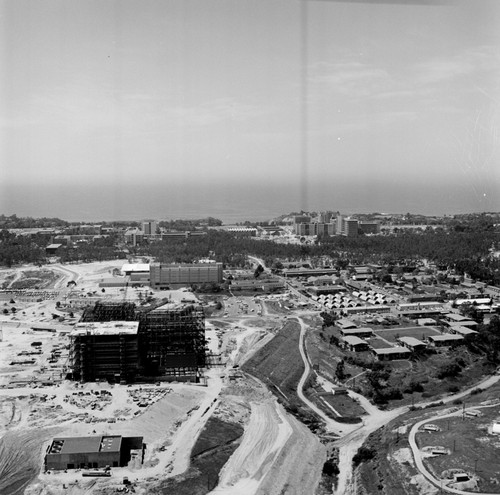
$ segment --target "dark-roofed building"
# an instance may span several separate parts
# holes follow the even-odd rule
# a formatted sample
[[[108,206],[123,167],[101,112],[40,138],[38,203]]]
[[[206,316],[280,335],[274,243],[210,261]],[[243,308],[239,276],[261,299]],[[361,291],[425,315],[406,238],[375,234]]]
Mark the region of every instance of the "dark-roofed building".
[[[397,360],[409,358],[412,353],[410,349],[400,346],[395,346],[395,347],[375,349],[372,349],[373,354],[376,356],[379,361]]]
[[[354,336],[345,336],[343,339],[344,347],[351,351],[356,352],[367,351],[370,347],[368,343],[362,339],[358,337]]]
[[[443,347],[457,345],[463,343],[464,339],[463,335],[453,334],[443,334],[439,335],[429,336],[428,339],[431,344],[436,347]]]
[[[54,243],[47,246],[46,247],[46,254],[49,256],[55,256],[59,254],[63,244],[59,243]]]
[[[47,450],[45,458],[45,470],[52,470],[79,469],[92,468],[117,467],[126,465],[129,461],[131,449],[141,449],[143,445],[142,442],[142,437],[124,437],[117,435],[111,435],[107,436],[75,437],[57,438],[53,439]]]

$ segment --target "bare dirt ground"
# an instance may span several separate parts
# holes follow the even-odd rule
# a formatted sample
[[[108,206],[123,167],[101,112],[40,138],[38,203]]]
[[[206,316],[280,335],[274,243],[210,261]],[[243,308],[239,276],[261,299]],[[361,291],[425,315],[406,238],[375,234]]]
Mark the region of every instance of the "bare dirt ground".
[[[255,312],[234,311],[230,318],[213,319],[207,322],[210,351],[220,354],[223,365],[207,372],[207,386],[172,383],[157,386],[135,385],[129,387],[102,383],[76,384],[65,379],[68,362],[68,333],[82,312],[75,307],[73,319],[64,307],[70,298],[91,302],[95,298],[139,300],[139,290],[129,288],[126,294],[118,288],[101,290],[98,286],[100,279],[112,277],[125,261],[118,260],[113,262],[48,266],[54,275],[42,290],[50,291],[50,295],[15,299],[16,311],[12,313],[10,299],[1,301],[9,312],[0,315],[2,338],[0,345],[0,494],[5,495],[58,495],[107,494],[123,489],[122,478],[127,475],[137,493],[146,495],[163,478],[177,476],[188,469],[192,448],[211,415],[246,427],[241,443],[222,471],[214,493],[300,494],[313,492],[319,481],[325,455],[323,446],[309,430],[286,412],[260,383],[242,374],[237,368],[269,341],[286,318],[276,315],[257,315],[259,303],[248,299],[248,307],[256,307]],[[99,434],[142,435],[146,444],[144,465],[134,458],[127,468],[113,468],[112,478],[82,478],[80,470],[45,473],[42,465],[46,448],[55,436],[101,435]],[[0,270],[0,283],[11,284],[24,278],[17,270]],[[178,299],[186,297],[186,292],[165,291],[154,296]],[[138,402],[147,402],[147,407],[140,407]]]

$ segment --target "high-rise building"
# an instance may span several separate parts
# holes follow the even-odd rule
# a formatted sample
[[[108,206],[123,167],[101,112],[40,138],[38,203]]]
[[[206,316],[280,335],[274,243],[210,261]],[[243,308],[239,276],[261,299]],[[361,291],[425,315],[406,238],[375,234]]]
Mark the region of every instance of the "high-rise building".
[[[331,223],[331,220],[333,216],[333,212],[329,211],[325,211],[327,212],[321,212],[319,215],[319,223],[323,223],[326,224]]]
[[[152,235],[156,234],[157,229],[157,225],[156,221],[152,220],[154,221],[143,221],[142,224],[142,228],[144,235]]]
[[[358,225],[359,223],[357,219],[348,218],[344,218],[344,230],[343,234],[348,237],[354,237],[358,236]]]
[[[337,212],[336,227],[336,234],[338,235],[342,235],[344,232],[344,216]]]

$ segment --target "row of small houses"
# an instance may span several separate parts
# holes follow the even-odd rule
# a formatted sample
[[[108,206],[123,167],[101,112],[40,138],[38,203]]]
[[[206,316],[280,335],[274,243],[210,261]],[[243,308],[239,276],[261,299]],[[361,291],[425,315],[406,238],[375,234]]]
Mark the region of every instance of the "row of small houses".
[[[414,337],[408,336],[398,338],[397,342],[401,345],[385,348],[374,349],[364,338],[369,338],[374,336],[373,330],[369,328],[345,328],[341,329],[342,341],[345,348],[353,352],[371,351],[378,360],[388,360],[407,359],[414,353],[420,352],[426,349],[429,345],[435,347],[450,347],[464,342],[464,339],[473,337],[477,332],[465,327],[455,326],[450,329],[451,333],[431,335],[427,337],[427,342],[422,341]]]

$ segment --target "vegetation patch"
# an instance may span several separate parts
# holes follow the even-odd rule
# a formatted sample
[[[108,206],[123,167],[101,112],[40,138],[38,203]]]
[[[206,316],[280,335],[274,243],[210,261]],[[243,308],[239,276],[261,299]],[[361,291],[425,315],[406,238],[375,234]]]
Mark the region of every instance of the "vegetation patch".
[[[272,340],[261,349],[241,367],[243,370],[251,374],[264,382],[279,399],[289,405],[298,401],[296,390],[298,383],[305,369],[299,350],[300,325],[295,321],[288,321]]]
[[[190,468],[183,474],[173,478],[165,480],[155,487],[148,487],[148,493],[160,495],[174,494],[181,495],[203,495],[209,492],[217,486],[220,471],[237,447],[244,430],[240,425],[224,421],[217,418],[210,418],[201,433],[192,451]]]
[[[449,455],[430,457],[424,459],[427,468],[440,480],[444,472],[451,469],[460,469],[475,476],[478,484],[479,492],[500,493],[500,482],[498,474],[498,465],[500,461],[500,442],[499,437],[488,432],[494,422],[498,420],[500,405],[495,407],[481,408],[476,409],[478,416],[469,416],[465,414],[440,420],[432,420],[440,429],[440,431],[422,432],[416,435],[417,444],[421,449],[427,446],[440,445],[450,451]],[[473,405],[466,402],[467,406]]]
[[[22,276],[11,284],[10,289],[42,289],[47,287],[57,280],[58,276],[50,270],[26,270],[21,272]]]

